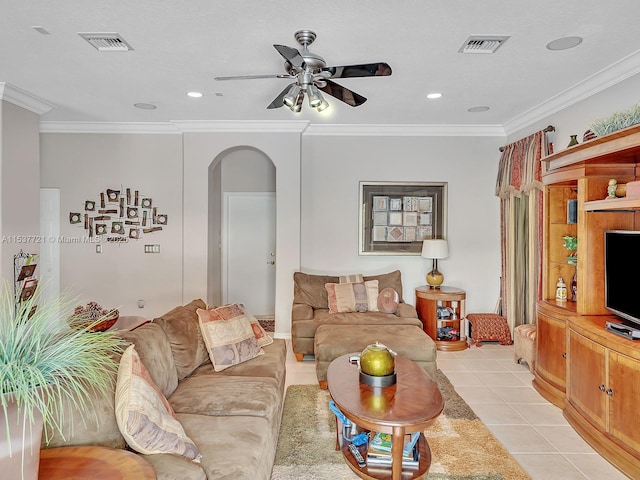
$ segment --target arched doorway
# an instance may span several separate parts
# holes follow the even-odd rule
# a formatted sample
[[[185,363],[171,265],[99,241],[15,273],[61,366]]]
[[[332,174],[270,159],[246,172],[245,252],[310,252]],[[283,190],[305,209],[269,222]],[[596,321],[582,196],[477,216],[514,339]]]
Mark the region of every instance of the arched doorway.
[[[214,159],[209,168],[208,240],[208,300],[210,304],[244,303],[251,312],[260,316],[275,315],[275,236],[276,228],[275,207],[276,173],[274,163],[263,152],[251,147],[234,147],[223,152]]]

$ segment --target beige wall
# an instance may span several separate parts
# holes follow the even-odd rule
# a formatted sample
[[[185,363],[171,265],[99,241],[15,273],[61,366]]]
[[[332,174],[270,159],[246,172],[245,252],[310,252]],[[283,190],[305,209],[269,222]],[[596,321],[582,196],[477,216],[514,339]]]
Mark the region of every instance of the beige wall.
[[[402,270],[404,301],[415,304],[415,287],[425,284],[425,276],[432,262],[417,256],[358,256],[359,181],[427,182],[448,182],[447,237],[449,245],[449,258],[439,261],[438,265],[445,278],[444,284],[467,290],[467,312],[493,311],[499,295],[500,262],[499,225],[499,203],[494,194],[501,137],[376,136],[372,137],[308,135],[303,142],[302,190],[302,269],[307,272],[337,274],[378,274],[398,269]]]
[[[42,151],[41,171],[43,187],[60,188],[61,235],[66,241],[60,243],[61,275],[61,289],[81,298],[84,303],[93,299],[106,308],[120,308],[121,315],[140,315],[152,318],[182,302],[183,209],[182,190],[182,143],[180,135],[69,134],[50,134],[41,135]],[[102,243],[102,253],[96,253],[96,241],[88,242],[87,232],[81,226],[69,224],[69,212],[84,212],[84,200],[99,200],[99,193],[109,189],[127,188],[138,189],[141,195],[151,197],[155,206],[168,215],[168,224],[163,231],[142,235],[140,239],[122,243]],[[160,244],[160,254],[144,254],[144,244]],[[137,299],[145,300],[145,309],[137,309]]]
[[[0,271],[2,279],[12,283],[14,275],[13,264],[14,255],[21,251],[38,254],[40,250],[40,196],[39,143],[39,116],[10,102],[0,100]]]
[[[184,298],[207,297],[207,265],[203,253],[207,252],[208,238],[208,210],[202,206],[207,204],[208,192],[209,166],[239,148],[254,148],[266,155],[276,167],[276,215],[277,219],[276,236],[276,334],[287,335],[290,331],[290,311],[293,297],[292,274],[300,267],[300,132],[290,132],[273,133],[233,132],[215,133],[184,133],[184,294]]]

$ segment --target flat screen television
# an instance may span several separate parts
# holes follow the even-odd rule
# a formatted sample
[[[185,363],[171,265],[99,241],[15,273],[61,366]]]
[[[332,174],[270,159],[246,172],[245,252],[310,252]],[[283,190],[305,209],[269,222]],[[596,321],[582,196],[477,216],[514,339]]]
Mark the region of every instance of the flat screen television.
[[[637,275],[640,270],[640,231],[605,230],[604,250],[605,256],[604,260],[605,276],[605,305],[608,310],[632,323],[633,327],[640,328],[640,290],[638,286]]]

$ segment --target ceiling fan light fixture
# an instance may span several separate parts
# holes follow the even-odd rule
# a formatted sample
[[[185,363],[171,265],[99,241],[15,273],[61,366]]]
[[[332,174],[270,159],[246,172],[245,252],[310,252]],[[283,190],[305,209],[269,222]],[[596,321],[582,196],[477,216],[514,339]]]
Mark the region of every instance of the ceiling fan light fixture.
[[[307,87],[307,91],[309,98],[309,103],[310,107],[315,108],[320,107],[324,99],[315,85],[310,85]]]
[[[301,92],[301,88],[295,84],[291,86],[288,92],[283,99],[283,103],[288,107],[292,109],[296,106],[298,97]]]
[[[289,106],[292,112],[297,113],[301,111],[304,98],[304,90],[302,90],[299,86],[298,88],[298,92],[293,105]]]
[[[318,107],[316,107],[317,112],[321,112],[328,108],[330,106],[328,102],[324,99],[322,99],[322,101]]]

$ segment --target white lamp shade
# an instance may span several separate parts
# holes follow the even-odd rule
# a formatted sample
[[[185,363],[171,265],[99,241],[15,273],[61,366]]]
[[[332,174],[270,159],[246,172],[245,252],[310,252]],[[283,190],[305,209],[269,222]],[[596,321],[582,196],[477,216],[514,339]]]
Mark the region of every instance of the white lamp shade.
[[[440,239],[430,239],[428,240],[424,240],[422,250],[421,256],[425,258],[434,259],[443,259],[448,257],[448,244],[446,240]]]

